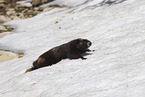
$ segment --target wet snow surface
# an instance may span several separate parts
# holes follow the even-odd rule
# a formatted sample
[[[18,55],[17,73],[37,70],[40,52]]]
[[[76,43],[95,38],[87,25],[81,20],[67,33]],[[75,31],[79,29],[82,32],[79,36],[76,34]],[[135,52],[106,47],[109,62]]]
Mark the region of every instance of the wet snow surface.
[[[123,3],[114,4],[103,3],[108,1],[106,0],[102,1],[102,0],[74,0],[73,3],[66,0],[60,0],[66,5],[66,1],[71,5],[76,5],[74,7],[56,8],[45,12],[32,18],[23,20],[17,20],[6,23],[15,27],[15,32],[17,33],[10,34],[0,39],[0,44],[2,48],[7,48],[15,50],[21,50],[25,53],[24,57],[1,63],[0,66],[0,96],[3,97],[144,97],[145,95],[145,27],[145,0],[119,0]],[[39,69],[35,71],[24,74],[25,70],[32,66],[32,62],[37,59],[39,55],[48,50],[54,47],[67,42],[78,37],[85,38],[91,40],[94,44],[89,48],[95,50],[92,55],[84,56],[89,59],[85,60],[77,59],[79,60],[71,60],[67,59],[60,62],[52,66]],[[117,2],[117,0],[113,0],[111,1]],[[54,22],[58,21],[57,24]],[[77,2],[80,1],[81,4]]]

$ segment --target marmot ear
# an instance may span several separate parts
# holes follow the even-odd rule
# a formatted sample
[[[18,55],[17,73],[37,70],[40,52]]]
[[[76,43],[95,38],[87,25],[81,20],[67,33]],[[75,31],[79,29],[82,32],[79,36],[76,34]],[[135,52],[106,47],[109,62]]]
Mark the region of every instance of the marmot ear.
[[[83,39],[80,38],[76,39],[77,44],[79,44],[82,40]]]
[[[76,40],[76,43],[79,44],[81,40],[80,38]]]

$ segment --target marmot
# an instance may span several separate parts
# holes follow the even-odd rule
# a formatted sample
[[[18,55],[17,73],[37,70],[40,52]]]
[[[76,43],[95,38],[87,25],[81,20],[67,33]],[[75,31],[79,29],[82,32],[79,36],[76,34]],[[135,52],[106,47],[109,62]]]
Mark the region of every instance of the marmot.
[[[25,73],[28,72],[32,71],[39,68],[47,66],[51,66],[51,65],[56,63],[62,60],[63,59],[69,58],[70,59],[76,59],[81,58],[83,60],[88,58],[84,58],[82,54],[88,51],[92,51],[88,49],[91,45],[92,44],[89,40],[85,39],[78,38],[78,39],[73,40],[69,42],[53,48],[48,51],[44,53],[40,56],[39,57],[36,61],[33,62],[33,66],[29,69],[27,69]]]

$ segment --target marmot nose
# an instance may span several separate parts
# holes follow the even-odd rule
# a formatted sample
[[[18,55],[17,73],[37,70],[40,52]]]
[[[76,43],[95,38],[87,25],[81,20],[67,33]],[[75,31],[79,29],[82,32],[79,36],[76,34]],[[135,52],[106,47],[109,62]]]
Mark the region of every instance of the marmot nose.
[[[91,42],[88,42],[87,45],[88,47],[91,46]]]

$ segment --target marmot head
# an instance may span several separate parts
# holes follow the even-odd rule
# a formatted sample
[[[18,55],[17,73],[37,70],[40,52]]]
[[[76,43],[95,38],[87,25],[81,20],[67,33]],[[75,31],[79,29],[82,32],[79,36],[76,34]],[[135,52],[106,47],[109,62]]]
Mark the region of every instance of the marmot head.
[[[88,49],[91,45],[92,44],[89,40],[85,39],[78,39],[78,45],[77,43],[76,48],[80,50],[84,50]]]
[[[76,39],[72,41],[71,40],[73,47],[74,45],[77,50],[82,50],[83,51],[89,48],[91,45],[92,44],[91,41],[90,41],[86,39],[83,39],[80,38]]]

